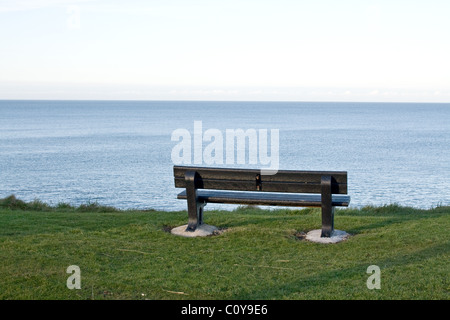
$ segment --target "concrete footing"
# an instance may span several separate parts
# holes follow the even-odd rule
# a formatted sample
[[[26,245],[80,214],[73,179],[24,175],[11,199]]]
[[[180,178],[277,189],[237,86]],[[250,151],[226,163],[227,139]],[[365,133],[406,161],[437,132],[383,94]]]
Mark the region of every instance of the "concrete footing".
[[[198,226],[196,230],[192,232],[188,231],[186,231],[187,225],[188,224],[173,228],[171,231],[172,234],[185,237],[202,237],[209,236],[215,234],[218,230],[218,228],[214,226],[205,224]]]
[[[312,242],[321,243],[337,243],[347,239],[350,235],[344,231],[338,230],[334,230],[331,236],[332,237],[321,237],[321,229],[318,229],[308,232],[305,239]]]

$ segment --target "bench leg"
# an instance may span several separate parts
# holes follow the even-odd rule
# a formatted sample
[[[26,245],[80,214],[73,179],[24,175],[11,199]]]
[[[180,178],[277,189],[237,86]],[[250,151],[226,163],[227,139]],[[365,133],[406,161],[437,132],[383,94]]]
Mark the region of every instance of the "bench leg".
[[[192,232],[196,230],[198,226],[202,225],[203,223],[203,207],[206,205],[203,203],[197,203],[193,208],[188,206],[188,225],[186,231],[188,231]]]
[[[322,228],[321,237],[331,237],[332,234],[334,230],[334,208],[332,205],[331,207],[323,208],[322,206]]]
[[[321,183],[321,199],[322,205],[321,203],[322,211],[322,228],[321,237],[331,237],[334,230],[334,208],[332,205],[331,180],[331,176],[322,176]]]
[[[188,226],[186,231],[192,232],[196,230],[199,225],[203,224],[203,208],[206,204],[198,201],[196,185],[197,174],[193,171],[188,171],[185,173],[186,187],[187,200],[188,212]]]

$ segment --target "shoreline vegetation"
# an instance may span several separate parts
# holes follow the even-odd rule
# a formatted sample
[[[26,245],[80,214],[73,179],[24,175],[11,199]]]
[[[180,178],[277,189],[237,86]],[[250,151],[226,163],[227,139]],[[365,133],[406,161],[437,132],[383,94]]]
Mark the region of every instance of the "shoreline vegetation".
[[[446,300],[450,298],[449,268],[450,248],[450,206],[437,206],[429,210],[391,205],[336,209],[335,228],[350,233],[350,238],[338,244],[317,244],[305,240],[305,233],[320,228],[320,208],[269,210],[257,207],[238,207],[234,210],[206,210],[205,223],[217,226],[221,232],[213,236],[202,238],[185,238],[172,235],[170,229],[187,223],[187,211],[125,210],[93,203],[76,206],[62,203],[52,206],[38,200],[26,202],[10,195],[0,201],[0,299],[25,299],[29,300],[64,299],[116,299],[139,300],[143,299],[234,300],[373,299],[382,300],[399,299]],[[70,290],[67,286],[67,268],[74,265],[79,266],[81,273],[81,289]],[[374,265],[380,268],[381,289],[369,289],[367,282],[371,274],[366,270]]]
[[[78,205],[78,206],[63,202],[52,205],[37,199],[28,202],[17,198],[14,194],[10,196],[0,199],[0,209],[18,210],[37,211],[46,211],[44,212],[59,211],[96,212],[171,212],[173,211],[157,210],[152,208],[142,209],[121,209],[113,206],[103,205],[96,201]],[[438,204],[426,209],[399,205],[395,203],[390,204],[376,205],[367,205],[359,208],[351,207],[343,208],[337,207],[336,210],[367,210],[384,211],[380,208],[398,208],[409,209],[415,211],[421,211],[425,212],[439,208],[450,208],[450,205],[446,205]],[[268,209],[260,208],[257,206],[236,206],[239,208],[257,208],[261,210],[273,211],[274,210],[285,210],[283,209]],[[286,209],[291,211],[308,210],[315,210],[310,208],[298,209],[293,208],[291,209]],[[214,211],[231,211],[229,210],[211,210]],[[178,213],[181,210],[177,210]]]

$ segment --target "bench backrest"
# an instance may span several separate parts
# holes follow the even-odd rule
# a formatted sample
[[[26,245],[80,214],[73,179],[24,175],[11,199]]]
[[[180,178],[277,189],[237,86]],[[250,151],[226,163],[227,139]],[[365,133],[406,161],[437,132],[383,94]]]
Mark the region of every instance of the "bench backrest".
[[[282,192],[291,193],[321,193],[321,182],[322,176],[331,176],[331,193],[336,194],[347,194],[347,172],[343,171],[305,171],[283,170],[278,171],[275,175],[261,175],[261,171],[257,169],[235,169],[202,167],[182,166],[174,166],[174,173],[175,187],[180,188],[186,188],[185,173],[189,171],[195,171],[197,175],[195,187],[199,189],[212,189],[225,190],[248,191]]]

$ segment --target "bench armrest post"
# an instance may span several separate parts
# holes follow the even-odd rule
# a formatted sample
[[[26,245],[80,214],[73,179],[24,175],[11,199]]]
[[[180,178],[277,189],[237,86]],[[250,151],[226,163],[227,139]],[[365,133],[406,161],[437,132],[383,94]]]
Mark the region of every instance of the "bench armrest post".
[[[197,191],[198,175],[196,171],[188,171],[185,173],[186,189],[187,200],[188,212],[188,226],[186,230],[187,231],[191,232],[195,231],[197,227],[203,223],[203,208],[205,204],[198,201]]]
[[[332,205],[332,189],[331,182],[332,184],[331,176],[322,176],[321,181],[321,198],[322,220],[322,228],[321,237],[331,237],[334,230],[334,208]]]

